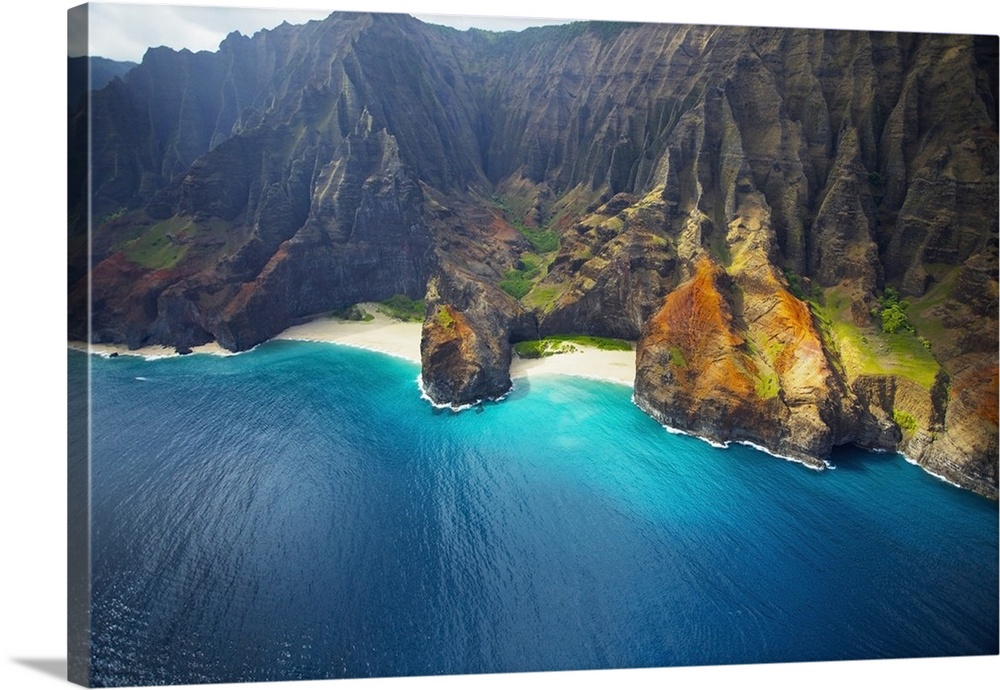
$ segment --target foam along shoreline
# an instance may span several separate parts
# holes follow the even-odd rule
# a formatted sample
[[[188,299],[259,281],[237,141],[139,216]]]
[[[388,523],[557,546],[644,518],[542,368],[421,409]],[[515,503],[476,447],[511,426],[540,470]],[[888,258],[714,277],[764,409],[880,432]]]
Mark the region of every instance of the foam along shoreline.
[[[70,341],[67,346],[73,350],[105,357],[118,356],[138,356],[150,360],[181,356],[173,347],[162,346],[158,345],[146,346],[136,349],[129,349],[125,344],[107,344],[101,343],[91,344],[81,341]],[[205,344],[193,347],[190,353],[209,354],[223,356],[236,354],[225,349],[213,341]]]
[[[325,342],[371,350],[420,364],[420,345],[422,324],[418,322],[402,322],[382,314],[377,304],[362,304],[362,309],[373,317],[370,321],[347,321],[329,317],[322,317],[287,329],[271,339]],[[554,354],[542,358],[528,359],[513,356],[509,375],[513,380],[559,375],[587,378],[633,387],[636,372],[634,351],[613,351],[575,344],[574,351]],[[149,346],[130,351],[125,345],[94,344],[72,341],[68,345],[72,349],[107,357],[113,354],[139,356],[148,359],[181,356],[172,348],[161,346]],[[794,457],[784,456],[752,442],[738,442],[780,459],[797,463],[814,470],[835,469],[828,461],[819,467]],[[192,348],[192,352],[224,356],[235,354],[213,342]],[[727,448],[729,443],[721,444],[689,432],[662,425],[670,433],[695,437],[715,447]],[[904,455],[905,460],[944,482],[960,488],[955,482],[930,470]],[[474,405],[456,407],[431,403],[438,407],[460,410]],[[429,400],[423,390],[422,381],[417,377],[422,397]]]

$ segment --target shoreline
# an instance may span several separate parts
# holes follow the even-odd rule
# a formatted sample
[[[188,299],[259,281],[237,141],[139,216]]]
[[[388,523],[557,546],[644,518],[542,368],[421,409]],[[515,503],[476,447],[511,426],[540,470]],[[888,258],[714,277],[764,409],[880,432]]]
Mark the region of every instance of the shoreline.
[[[358,306],[374,318],[367,321],[350,321],[329,317],[319,317],[288,328],[269,339],[328,343],[354,347],[392,356],[420,365],[421,322],[403,322],[385,315],[377,304],[365,303]],[[524,359],[513,353],[510,368],[510,376],[512,380],[561,375],[602,381],[633,388],[635,375],[635,351],[602,350],[591,346],[573,344],[574,351],[533,359]],[[69,348],[105,357],[118,356],[138,356],[148,360],[182,356],[173,348],[162,346],[146,346],[132,351],[122,344],[89,344],[71,340]],[[234,356],[240,354],[228,351],[214,342],[192,348],[191,354],[208,354],[218,356]]]
[[[511,380],[523,378],[530,379],[548,376],[559,375],[603,381],[633,388],[636,370],[634,350],[602,350],[598,348],[573,343],[574,351],[555,354],[540,358],[525,359],[513,354],[510,369]]]
[[[87,354],[93,354],[104,357],[121,356],[137,356],[149,361],[167,358],[184,356],[171,347],[156,345],[145,346],[137,349],[130,349],[122,344],[88,343],[81,341],[69,341],[67,348]],[[228,351],[213,341],[212,342],[193,347],[190,354],[206,354],[218,356],[230,356],[238,354]]]
[[[312,342],[323,342],[349,346],[376,352],[403,359],[419,365],[422,322],[397,320],[385,315],[377,304],[363,303],[358,306],[373,317],[370,321],[355,321],[343,320],[333,317],[320,317],[288,328],[274,336],[269,340],[290,340]]]
[[[269,339],[327,343],[363,349],[403,359],[419,366],[422,322],[401,322],[382,313],[376,303],[358,305],[374,317],[368,321],[350,321],[329,317],[320,317],[288,328]],[[509,373],[515,387],[518,379],[530,380],[552,376],[567,376],[602,381],[634,389],[635,369],[635,351],[602,350],[591,346],[573,344],[575,350],[540,358],[524,359],[513,353]],[[90,344],[80,341],[70,341],[67,346],[71,349],[104,357],[119,356],[138,356],[148,361],[183,356],[170,347],[148,346],[131,351],[122,344]],[[800,459],[783,455],[750,442],[737,442],[777,459],[795,463],[812,470],[835,469],[834,465],[824,461],[825,467],[817,467]],[[215,356],[236,356],[240,354],[228,351],[215,342],[193,347],[191,354],[205,354]],[[668,433],[695,438],[715,448],[728,448],[732,442],[720,444],[694,433],[659,424]],[[966,488],[934,472],[897,450],[898,454],[908,463],[918,467],[933,477],[957,488]],[[418,385],[425,400],[421,379],[418,375]],[[457,409],[449,405],[432,404],[436,407]]]

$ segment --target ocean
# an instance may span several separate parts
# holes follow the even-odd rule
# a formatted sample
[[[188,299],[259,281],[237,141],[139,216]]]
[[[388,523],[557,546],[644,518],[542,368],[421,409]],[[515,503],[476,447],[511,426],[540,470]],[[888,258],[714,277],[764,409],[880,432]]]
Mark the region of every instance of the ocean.
[[[435,409],[419,396],[417,365],[381,354],[323,343],[274,341],[237,356],[194,355],[153,360],[71,354],[71,368],[91,364],[92,683],[106,686],[977,655],[998,654],[998,504],[949,485],[896,456],[842,448],[832,459],[835,469],[818,472],[741,445],[717,449],[695,438],[669,433],[633,405],[629,387],[567,376],[518,381],[506,400],[459,412]]]

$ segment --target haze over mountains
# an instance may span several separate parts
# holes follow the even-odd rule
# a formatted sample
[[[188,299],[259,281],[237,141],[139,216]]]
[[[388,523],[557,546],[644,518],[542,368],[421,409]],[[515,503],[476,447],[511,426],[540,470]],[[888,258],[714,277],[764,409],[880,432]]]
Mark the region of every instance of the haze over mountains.
[[[213,339],[232,350],[245,350],[304,318],[399,294],[425,301],[423,384],[438,402],[466,403],[506,392],[512,343],[564,332],[638,340],[636,403],[659,421],[720,441],[748,441],[817,466],[841,443],[901,451],[956,483],[995,498],[997,483],[997,37],[585,22],[502,34],[448,29],[405,16],[335,13],[324,21],[227,38],[215,54],[151,49],[139,65],[97,92],[70,120],[71,337],[139,346],[156,342],[185,349]],[[87,118],[92,125],[89,210],[85,184]],[[93,218],[92,271],[86,271],[86,214]]]
[[[138,64],[133,62],[111,60],[100,57],[94,57],[89,59],[90,69],[89,81],[87,76],[88,58],[81,56],[68,58],[67,68],[68,72],[68,96],[67,101],[71,112],[80,107],[80,98],[90,89],[101,89],[116,77],[120,77]]]

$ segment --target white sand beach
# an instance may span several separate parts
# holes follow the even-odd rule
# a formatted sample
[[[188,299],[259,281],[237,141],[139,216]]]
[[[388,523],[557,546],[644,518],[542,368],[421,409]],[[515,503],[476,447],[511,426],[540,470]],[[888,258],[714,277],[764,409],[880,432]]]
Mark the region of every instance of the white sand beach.
[[[290,327],[272,339],[326,342],[372,350],[420,364],[421,323],[399,321],[384,314],[377,304],[366,303],[359,306],[374,318],[367,321],[349,321],[331,317],[322,317]],[[635,378],[635,351],[609,351],[574,343],[574,351],[533,359],[524,359],[514,355],[510,371],[512,379],[557,375],[567,375],[601,380],[632,386]],[[139,356],[153,358],[178,356],[175,349],[161,346],[150,346],[130,351],[125,345],[88,344],[81,342],[70,342],[70,347],[107,356],[114,354]],[[231,354],[215,342],[192,348],[193,353],[224,355]]]
[[[582,345],[574,345],[576,351],[551,355],[543,358],[531,359],[524,359],[514,355],[510,369],[511,379],[528,378],[550,375],[567,375],[595,379],[633,386],[636,372],[634,351],[610,351]]]
[[[421,323],[417,322],[401,322],[382,314],[377,304],[361,304],[361,309],[375,317],[369,321],[346,321],[333,318],[322,318],[289,328],[277,335],[274,339],[304,340],[327,342],[368,349],[403,358],[416,363],[420,362]],[[603,380],[633,386],[635,374],[635,351],[608,351],[581,345],[574,345],[575,351],[536,359],[524,359],[513,356],[510,372],[512,378],[530,378],[549,375],[568,375]]]
[[[368,321],[348,321],[330,317],[324,317],[291,327],[277,335],[272,339],[326,342],[351,346],[376,351],[408,360],[420,364],[420,345],[422,324],[418,322],[403,322],[387,316],[380,310],[377,304],[366,303],[359,305],[362,310],[374,317]]]

